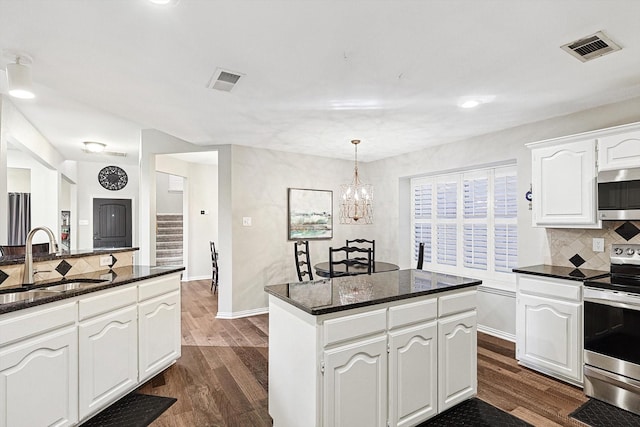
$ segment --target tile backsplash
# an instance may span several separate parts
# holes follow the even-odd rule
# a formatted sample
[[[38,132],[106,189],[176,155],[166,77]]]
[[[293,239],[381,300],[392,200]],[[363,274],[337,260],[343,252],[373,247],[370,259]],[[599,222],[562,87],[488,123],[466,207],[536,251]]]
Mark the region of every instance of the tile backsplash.
[[[627,243],[640,244],[640,221],[603,221],[603,229],[557,229],[547,228],[546,232],[550,250],[550,259],[545,259],[545,264],[570,267],[576,267],[608,271],[610,264],[610,252],[612,244]],[[594,252],[592,238],[604,238],[605,252]]]

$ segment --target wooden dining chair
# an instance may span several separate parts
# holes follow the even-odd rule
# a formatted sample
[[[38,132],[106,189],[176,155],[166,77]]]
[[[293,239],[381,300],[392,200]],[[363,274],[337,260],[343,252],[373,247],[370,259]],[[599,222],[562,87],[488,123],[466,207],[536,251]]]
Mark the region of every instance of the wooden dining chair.
[[[424,254],[424,243],[422,242],[419,243],[418,255],[417,266],[416,268],[421,270],[423,268]]]
[[[212,265],[212,274],[211,291],[212,289],[215,295],[217,293],[219,276],[218,259],[218,253],[216,250],[214,241],[210,241],[210,245]]]
[[[329,277],[334,277],[347,276],[357,274],[362,274],[362,269],[366,269],[367,274],[372,274],[373,267],[371,248],[349,247],[345,246],[335,249],[331,247],[329,249]],[[335,267],[339,265],[345,265],[345,271],[336,271]],[[343,252],[343,259],[334,259],[334,256],[341,252]],[[360,271],[348,270],[354,267],[360,267]],[[363,254],[365,256],[357,256],[357,255]],[[354,252],[356,256],[351,256]]]
[[[309,249],[309,243],[308,239],[303,241],[296,241],[294,244],[294,253],[297,275],[299,281],[304,281],[304,275],[308,276],[308,280],[313,280],[312,267],[311,268]]]
[[[346,246],[349,247],[358,247],[362,248],[363,247],[367,248],[367,247],[371,249],[372,262],[375,263],[375,240],[359,239],[355,239],[351,240],[346,240]],[[364,244],[366,246],[361,246]]]

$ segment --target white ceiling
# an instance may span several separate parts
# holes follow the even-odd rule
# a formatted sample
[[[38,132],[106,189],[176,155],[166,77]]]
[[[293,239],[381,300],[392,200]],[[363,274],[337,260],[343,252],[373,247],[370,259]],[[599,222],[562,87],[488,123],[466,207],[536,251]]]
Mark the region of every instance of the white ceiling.
[[[174,7],[161,7],[144,0],[0,0],[0,48],[24,51],[33,57],[33,75],[37,98],[12,101],[67,159],[95,160],[81,151],[81,141],[92,140],[108,143],[108,150],[129,153],[126,162],[136,163],[140,128],[155,128],[196,144],[237,144],[347,159],[353,159],[352,138],[360,139],[359,160],[369,161],[594,107],[640,95],[640,0],[361,0],[254,0],[182,0]],[[624,48],[620,51],[583,64],[560,49],[561,45],[601,30]],[[246,74],[231,93],[206,88],[217,66]],[[467,96],[483,96],[494,100],[470,111],[457,107],[458,101]],[[6,93],[6,79],[1,75],[0,91]],[[0,57],[0,67],[3,71],[9,59]]]

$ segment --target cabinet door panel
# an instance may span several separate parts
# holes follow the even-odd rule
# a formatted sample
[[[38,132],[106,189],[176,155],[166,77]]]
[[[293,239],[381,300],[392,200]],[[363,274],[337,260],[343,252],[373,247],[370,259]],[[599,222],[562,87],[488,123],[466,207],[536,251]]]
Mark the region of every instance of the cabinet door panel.
[[[165,367],[173,360],[179,358],[181,353],[180,308],[180,295],[178,291],[143,302],[139,304],[139,374],[141,382],[155,374]]]
[[[596,185],[595,150],[595,140],[585,140],[532,149],[532,175],[534,218],[534,225],[560,225],[571,226],[597,224],[595,199]]]
[[[138,377],[137,354],[138,339],[137,332],[137,308],[135,305],[107,315],[101,316],[90,321],[80,323],[79,330],[79,348],[80,360],[79,364],[80,380],[79,384],[80,414],[81,419],[103,407],[128,392],[137,382]]]
[[[3,392],[0,401],[0,426],[5,427],[62,426],[73,425],[78,421],[77,402],[77,382],[78,378],[77,367],[77,332],[75,326],[58,331],[42,335],[30,340],[8,347],[0,351],[0,388]]]
[[[438,411],[441,412],[475,395],[477,390],[477,345],[476,312],[474,311],[444,318],[438,321],[438,359],[439,363],[438,372]]]
[[[323,426],[328,427],[385,427],[387,418],[387,352],[386,335],[360,341],[351,344],[324,352],[324,374],[323,383],[324,417]]]
[[[631,132],[600,138],[598,144],[598,164],[599,170],[609,170],[636,167],[640,166],[640,131]]]
[[[577,303],[563,302],[540,297],[521,295],[518,297],[517,322],[517,356],[522,362],[542,368],[544,372],[557,374],[580,381],[582,381],[581,360],[581,332],[579,321],[581,317],[581,305]]]
[[[415,425],[437,414],[437,321],[389,333],[389,418],[390,426],[410,426]]]

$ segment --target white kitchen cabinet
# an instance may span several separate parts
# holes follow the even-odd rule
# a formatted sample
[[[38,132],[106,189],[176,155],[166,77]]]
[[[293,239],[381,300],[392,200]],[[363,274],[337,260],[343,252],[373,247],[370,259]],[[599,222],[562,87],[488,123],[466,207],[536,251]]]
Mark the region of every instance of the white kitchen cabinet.
[[[640,130],[635,130],[598,138],[598,170],[600,171],[640,167]]]
[[[437,350],[437,323],[436,320],[389,332],[389,425],[393,427],[398,426],[404,427],[415,425],[433,416],[438,413],[437,394],[438,357]]]
[[[78,369],[77,332],[75,324],[75,304],[56,305],[42,310],[29,310],[0,322],[0,336],[3,340],[0,351],[0,427],[62,426],[74,425],[78,421],[77,390]]]
[[[81,420],[103,408],[134,388],[138,381],[138,365],[137,291],[135,285],[123,289],[115,290],[79,301],[79,412]]]
[[[597,220],[596,189],[596,142],[595,138],[581,140],[555,141],[527,144],[532,151],[532,166],[533,226],[572,228],[599,228],[602,224]]]
[[[516,356],[520,364],[581,387],[583,381],[582,368],[583,357],[581,283],[567,280],[518,275],[517,307],[516,316]]]
[[[476,359],[475,288],[427,296],[316,316],[309,314],[270,294],[269,299],[270,354],[269,363],[269,411],[276,427],[305,426],[337,427],[342,426],[415,426],[442,411],[438,401],[439,376],[443,377],[444,383],[458,388],[446,402],[459,402],[476,394]],[[441,337],[449,342],[445,352],[438,351]],[[440,357],[453,358],[451,363],[444,363]],[[439,366],[446,366],[445,371],[439,370]]]
[[[385,335],[359,340],[353,343],[324,351],[324,376],[323,391],[324,407],[323,426],[328,427],[350,427],[359,426],[386,427],[387,423],[387,344]]]
[[[179,289],[180,283],[175,277],[162,277],[157,279],[152,279],[139,286],[139,306],[138,311],[139,343],[139,361],[138,366],[140,383],[150,378],[165,368],[181,356],[181,326],[180,318],[181,314]]]

